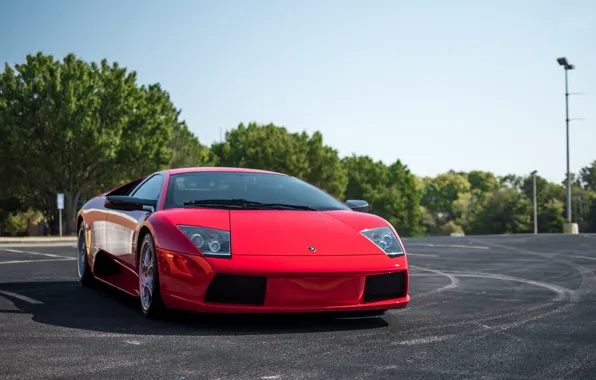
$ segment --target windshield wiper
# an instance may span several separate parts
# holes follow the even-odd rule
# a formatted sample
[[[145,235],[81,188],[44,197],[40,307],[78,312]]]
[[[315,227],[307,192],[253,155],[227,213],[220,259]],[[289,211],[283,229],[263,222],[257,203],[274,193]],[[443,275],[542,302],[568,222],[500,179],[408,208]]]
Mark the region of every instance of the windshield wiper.
[[[212,207],[226,207],[258,209],[268,209],[268,208],[301,210],[314,211],[319,211],[316,209],[308,206],[279,203],[267,203],[245,200],[247,199],[206,199],[202,200],[193,200],[184,202],[184,205]]]
[[[314,211],[318,211],[318,210],[309,206],[280,203],[262,203],[260,206],[268,208],[281,208],[299,210]]]
[[[247,203],[251,203],[247,200],[241,199],[205,199],[201,200],[197,200],[185,201],[184,205],[198,206],[213,207],[227,207],[246,208]]]

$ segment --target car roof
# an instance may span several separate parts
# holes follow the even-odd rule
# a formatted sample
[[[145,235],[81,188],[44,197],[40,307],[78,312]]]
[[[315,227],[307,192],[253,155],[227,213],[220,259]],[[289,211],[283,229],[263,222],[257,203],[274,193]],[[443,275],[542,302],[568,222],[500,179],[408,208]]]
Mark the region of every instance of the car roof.
[[[284,175],[286,174],[276,172],[257,169],[245,168],[223,167],[192,167],[188,168],[181,168],[171,169],[167,170],[170,175],[182,174],[185,173],[208,172],[229,172],[250,173],[273,174],[280,175]]]

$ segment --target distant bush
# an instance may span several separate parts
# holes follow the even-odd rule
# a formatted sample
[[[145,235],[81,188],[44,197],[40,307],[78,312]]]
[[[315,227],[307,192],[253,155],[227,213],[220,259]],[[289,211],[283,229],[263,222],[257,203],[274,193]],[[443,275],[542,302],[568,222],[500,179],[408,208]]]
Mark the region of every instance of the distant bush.
[[[460,234],[464,233],[464,230],[458,225],[453,221],[449,221],[441,227],[441,235],[446,236],[448,236],[452,234],[452,233],[456,233]]]
[[[24,235],[29,235],[30,229],[34,227],[36,232],[38,229],[38,225],[43,219],[43,214],[38,211],[28,210],[30,211],[24,212],[11,214],[4,222],[1,229],[3,233],[6,233],[14,236],[17,235],[21,236]]]

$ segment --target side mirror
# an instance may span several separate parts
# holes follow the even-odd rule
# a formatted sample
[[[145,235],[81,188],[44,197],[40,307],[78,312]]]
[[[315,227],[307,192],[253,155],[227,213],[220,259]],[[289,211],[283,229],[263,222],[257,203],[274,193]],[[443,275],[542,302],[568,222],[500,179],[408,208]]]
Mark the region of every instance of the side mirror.
[[[369,210],[369,203],[363,200],[346,200],[346,205],[354,211],[367,213]]]
[[[154,211],[157,205],[157,201],[149,199],[144,199],[126,196],[107,196],[104,204],[105,208],[126,211],[147,211],[151,212]]]

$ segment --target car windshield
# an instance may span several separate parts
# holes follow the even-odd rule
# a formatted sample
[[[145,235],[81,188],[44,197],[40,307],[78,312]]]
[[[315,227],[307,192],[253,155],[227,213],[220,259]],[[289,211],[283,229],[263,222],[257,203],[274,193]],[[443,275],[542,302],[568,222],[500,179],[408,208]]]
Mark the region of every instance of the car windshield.
[[[223,208],[243,208],[238,206],[244,204],[252,208],[267,208],[272,205],[283,208],[283,206],[296,206],[296,209],[325,211],[332,210],[350,210],[347,206],[323,191],[305,182],[294,177],[276,174],[243,172],[194,172],[170,175],[164,208],[200,207]]]

